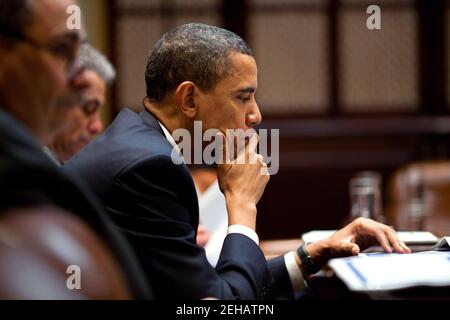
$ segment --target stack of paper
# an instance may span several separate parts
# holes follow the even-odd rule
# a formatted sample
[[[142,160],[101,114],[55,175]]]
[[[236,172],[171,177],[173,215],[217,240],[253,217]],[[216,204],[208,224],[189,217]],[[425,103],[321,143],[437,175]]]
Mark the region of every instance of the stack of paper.
[[[439,240],[435,235],[429,232],[421,231],[414,231],[410,232],[400,231],[396,233],[400,239],[407,245],[422,244],[436,244]],[[336,232],[336,230],[314,230],[316,231],[311,231],[302,235],[302,240],[307,243],[315,242],[326,238],[330,236]]]
[[[450,251],[450,237],[443,237],[440,241],[433,246],[432,250],[441,251]]]
[[[450,286],[450,252],[437,252],[431,251],[426,253],[404,254],[368,254],[355,257],[335,259],[329,260],[329,265],[336,275],[343,280],[350,290],[359,291],[381,291],[405,288],[419,286]]]

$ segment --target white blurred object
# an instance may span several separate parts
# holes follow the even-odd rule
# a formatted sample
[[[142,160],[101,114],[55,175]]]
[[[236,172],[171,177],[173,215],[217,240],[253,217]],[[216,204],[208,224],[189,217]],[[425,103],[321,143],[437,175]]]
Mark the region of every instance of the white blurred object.
[[[213,267],[215,267],[219,258],[223,243],[224,240],[227,234],[228,218],[225,199],[219,187],[217,179],[204,193],[198,194],[200,222],[210,235],[210,238],[205,247],[206,255],[209,262]]]
[[[425,253],[403,254],[371,254],[355,257],[334,259],[330,260],[328,264],[335,273],[343,280],[350,290],[361,291],[380,291],[398,289],[419,286],[450,286],[450,252],[423,252]]]
[[[439,240],[435,235],[430,232],[422,231],[398,231],[397,235],[404,243],[408,245],[417,244],[436,244]],[[302,239],[305,243],[309,243],[318,241],[327,238],[332,235],[337,231],[335,230],[315,230],[306,233],[302,235]]]

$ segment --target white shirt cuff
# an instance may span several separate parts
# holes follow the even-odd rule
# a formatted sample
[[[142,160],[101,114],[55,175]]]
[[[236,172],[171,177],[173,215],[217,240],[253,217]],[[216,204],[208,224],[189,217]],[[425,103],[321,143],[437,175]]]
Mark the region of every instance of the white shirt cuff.
[[[284,255],[284,259],[286,268],[288,272],[294,292],[302,290],[306,288],[306,284],[301,271],[296,261],[295,257],[295,253],[292,251]]]
[[[244,235],[248,237],[252,240],[258,245],[259,245],[259,238],[255,231],[248,227],[243,225],[232,225],[230,226],[229,226],[227,231],[227,235],[233,233],[239,233]]]

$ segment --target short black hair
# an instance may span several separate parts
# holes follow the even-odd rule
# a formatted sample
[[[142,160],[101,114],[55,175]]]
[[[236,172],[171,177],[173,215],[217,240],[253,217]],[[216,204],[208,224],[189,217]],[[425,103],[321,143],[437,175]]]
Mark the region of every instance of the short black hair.
[[[32,23],[33,15],[32,0],[0,0],[0,40],[9,41],[15,39],[19,36],[23,34],[25,29],[28,25]]]
[[[184,81],[192,81],[203,90],[207,91],[213,89],[218,81],[226,77],[231,71],[232,66],[230,58],[230,54],[234,52],[252,56],[252,52],[243,39],[234,33],[218,27],[197,23],[192,23],[179,26],[166,33],[156,44],[150,52],[147,63],[145,75],[147,96],[150,101],[160,102],[180,84]]]

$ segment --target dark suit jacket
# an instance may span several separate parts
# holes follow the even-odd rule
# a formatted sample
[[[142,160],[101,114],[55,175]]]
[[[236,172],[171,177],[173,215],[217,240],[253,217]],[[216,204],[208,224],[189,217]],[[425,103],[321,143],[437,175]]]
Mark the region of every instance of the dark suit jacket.
[[[207,297],[214,297],[224,299],[256,299],[266,297],[273,281],[263,254],[258,246],[249,238],[241,234],[231,234],[226,237],[218,264],[215,271],[208,263],[203,249],[196,244],[196,232],[198,225],[198,204],[196,192],[189,170],[184,164],[178,165],[174,164],[171,158],[172,148],[155,118],[147,110],[139,114],[125,108],[106,131],[65,165],[64,169],[80,176],[90,184],[100,198],[120,230],[126,235],[138,253],[143,268],[151,282],[157,298],[180,298],[197,299]],[[281,258],[272,262],[270,268],[275,279],[277,292],[292,292],[287,272]]]
[[[89,224],[106,243],[117,259],[122,268],[130,286],[131,291],[137,298],[150,299],[154,297],[147,280],[138,263],[132,249],[124,238],[114,227],[110,219],[92,192],[86,191],[90,188],[63,172],[42,152],[41,147],[28,131],[8,113],[0,110],[0,212],[5,209],[38,205],[50,205],[62,208],[76,215]]]

